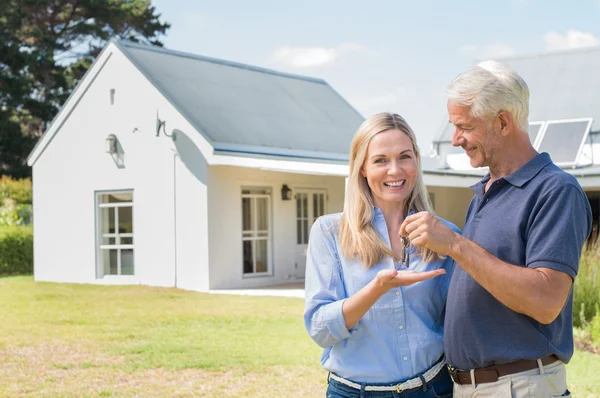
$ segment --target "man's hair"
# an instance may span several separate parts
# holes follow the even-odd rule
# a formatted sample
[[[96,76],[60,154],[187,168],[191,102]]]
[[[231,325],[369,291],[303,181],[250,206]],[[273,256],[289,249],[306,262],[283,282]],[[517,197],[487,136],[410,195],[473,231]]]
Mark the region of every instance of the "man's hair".
[[[379,113],[365,120],[358,129],[351,144],[350,157],[350,168],[346,191],[343,215],[339,227],[339,240],[343,254],[349,258],[356,258],[368,267],[372,266],[378,263],[384,255],[394,257],[393,253],[379,235],[373,226],[374,206],[372,194],[367,181],[361,172],[367,156],[368,146],[372,138],[376,135],[387,130],[396,129],[407,135],[411,141],[417,167],[417,172],[415,186],[406,200],[405,217],[409,210],[433,212],[426,188],[423,180],[420,155],[416,142],[415,134],[405,120],[400,115],[389,113]],[[425,261],[429,261],[436,257],[436,253],[421,247],[418,252]]]
[[[459,105],[470,107],[472,116],[483,119],[489,119],[494,117],[503,110],[509,113],[523,132],[528,132],[529,98],[529,89],[524,80],[511,68],[495,61],[483,61],[458,76],[451,82],[446,91],[448,99]]]

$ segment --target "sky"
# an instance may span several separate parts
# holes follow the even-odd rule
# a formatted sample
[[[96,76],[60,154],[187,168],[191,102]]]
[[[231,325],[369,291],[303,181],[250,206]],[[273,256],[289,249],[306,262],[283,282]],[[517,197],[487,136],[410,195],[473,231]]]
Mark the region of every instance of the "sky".
[[[403,1],[305,0],[297,1],[237,0],[151,0],[163,20],[173,25],[162,40],[167,48],[281,71],[324,79],[365,117],[384,111],[395,112],[405,117],[417,135],[419,148],[427,154],[433,139],[447,122],[445,88],[453,78],[480,60],[508,57],[588,46],[600,45],[600,0],[556,1],[552,0],[454,1],[432,0]]]

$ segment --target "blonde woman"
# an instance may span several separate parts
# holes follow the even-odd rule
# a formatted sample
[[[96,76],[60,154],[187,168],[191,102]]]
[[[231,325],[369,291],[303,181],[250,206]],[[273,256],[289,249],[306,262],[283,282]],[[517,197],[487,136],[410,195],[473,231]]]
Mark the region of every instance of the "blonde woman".
[[[454,263],[450,257],[442,258],[430,250],[408,247],[408,256],[404,256],[399,230],[404,219],[411,213],[432,210],[423,181],[415,134],[403,118],[396,114],[380,113],[369,118],[360,126],[353,139],[350,156],[350,173],[343,213],[323,216],[312,227],[307,254],[305,323],[308,333],[324,350],[321,361],[324,368],[329,371],[327,397],[452,397],[452,384],[443,357],[443,326],[446,297]],[[445,222],[453,230],[458,231],[455,225]]]

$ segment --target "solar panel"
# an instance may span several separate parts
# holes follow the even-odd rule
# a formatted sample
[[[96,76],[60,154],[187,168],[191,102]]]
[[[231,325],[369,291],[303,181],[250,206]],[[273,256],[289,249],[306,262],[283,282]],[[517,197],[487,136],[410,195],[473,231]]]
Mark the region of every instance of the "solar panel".
[[[593,118],[586,118],[584,119],[578,119],[551,121],[547,122],[546,126],[542,133],[539,144],[538,152],[547,152],[551,155],[553,162],[560,166],[575,166],[589,132]]]
[[[537,140],[540,135],[539,134],[542,130],[544,123],[545,122],[530,122],[528,128],[528,132],[532,146],[537,149]]]

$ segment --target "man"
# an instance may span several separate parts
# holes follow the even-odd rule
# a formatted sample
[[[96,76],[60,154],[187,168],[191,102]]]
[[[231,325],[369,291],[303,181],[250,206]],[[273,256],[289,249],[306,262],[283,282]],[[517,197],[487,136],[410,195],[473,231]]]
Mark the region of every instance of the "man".
[[[515,71],[496,62],[486,60],[456,78],[448,87],[448,109],[450,122],[454,125],[453,144],[464,149],[473,167],[489,167],[489,174],[473,187],[475,195],[469,206],[462,236],[451,231],[429,213],[422,212],[406,217],[399,233],[408,235],[413,245],[426,247],[454,259],[457,265],[449,288],[444,329],[446,358],[454,381],[454,397],[568,396],[565,366],[573,354],[572,315],[573,286],[583,245],[591,229],[591,210],[585,194],[574,177],[558,168],[547,153],[538,154],[530,142],[528,134],[529,91],[525,82]]]

